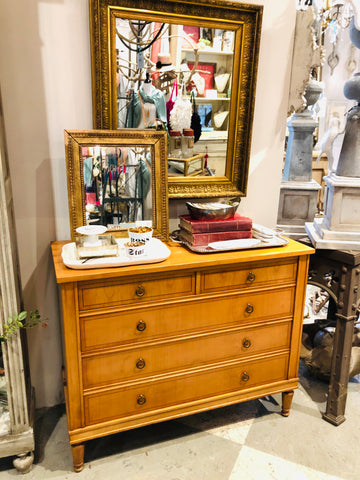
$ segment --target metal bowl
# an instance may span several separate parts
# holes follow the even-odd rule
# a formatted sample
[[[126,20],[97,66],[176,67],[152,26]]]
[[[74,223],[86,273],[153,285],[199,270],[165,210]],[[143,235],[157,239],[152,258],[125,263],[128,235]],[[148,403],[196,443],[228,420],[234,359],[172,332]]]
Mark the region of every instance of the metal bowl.
[[[218,220],[232,218],[234,215],[239,205],[240,201],[230,201],[229,199],[228,203],[217,202],[201,203],[186,202],[187,207],[190,215],[192,219],[199,220]]]

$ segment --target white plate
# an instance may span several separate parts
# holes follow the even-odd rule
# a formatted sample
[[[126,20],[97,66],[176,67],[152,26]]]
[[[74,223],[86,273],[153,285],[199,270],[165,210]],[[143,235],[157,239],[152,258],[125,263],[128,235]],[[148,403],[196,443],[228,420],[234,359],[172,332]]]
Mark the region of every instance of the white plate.
[[[239,249],[250,248],[255,246],[261,243],[261,239],[250,238],[252,239],[239,239],[223,241],[209,243],[208,246],[216,250],[228,250]]]
[[[76,232],[82,235],[95,236],[100,235],[106,232],[107,231],[107,227],[106,226],[98,225],[84,225],[86,226],[77,227]]]
[[[74,242],[64,245],[62,249],[62,258],[65,265],[70,268],[75,269],[84,269],[103,268],[125,266],[140,264],[157,263],[166,260],[170,255],[170,250],[162,241],[154,237],[147,249],[145,255],[134,258],[126,257],[124,244],[130,239],[127,238],[115,239],[119,245],[120,254],[115,257],[99,257],[86,260],[84,259],[78,260],[76,257],[76,247]]]

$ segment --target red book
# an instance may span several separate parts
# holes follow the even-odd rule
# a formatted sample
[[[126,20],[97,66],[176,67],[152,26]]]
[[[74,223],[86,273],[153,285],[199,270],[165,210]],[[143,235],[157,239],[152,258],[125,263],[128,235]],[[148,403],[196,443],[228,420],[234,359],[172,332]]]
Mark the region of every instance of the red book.
[[[248,238],[252,238],[252,234],[251,230],[226,231],[220,232],[203,233],[199,233],[195,234],[183,229],[180,229],[180,237],[191,245],[196,246],[202,246],[207,245],[212,242],[239,239]]]
[[[184,229],[192,233],[208,233],[213,232],[236,231],[251,230],[252,226],[252,220],[247,217],[241,216],[235,212],[235,215],[229,219],[215,220],[196,220],[192,219],[190,215],[180,215],[179,217],[180,221],[179,226]]]

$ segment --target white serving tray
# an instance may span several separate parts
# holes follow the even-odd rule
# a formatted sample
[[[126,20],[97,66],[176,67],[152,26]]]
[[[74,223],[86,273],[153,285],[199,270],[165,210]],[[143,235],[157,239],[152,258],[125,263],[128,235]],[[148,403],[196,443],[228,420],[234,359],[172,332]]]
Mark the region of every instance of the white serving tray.
[[[119,255],[116,257],[101,257],[77,260],[76,255],[76,248],[74,242],[64,245],[62,249],[62,260],[67,267],[74,269],[84,269],[103,268],[125,266],[141,264],[156,263],[166,260],[170,255],[170,250],[162,241],[153,237],[145,255],[135,258],[126,257],[124,243],[130,240],[126,238],[115,239],[119,245]]]

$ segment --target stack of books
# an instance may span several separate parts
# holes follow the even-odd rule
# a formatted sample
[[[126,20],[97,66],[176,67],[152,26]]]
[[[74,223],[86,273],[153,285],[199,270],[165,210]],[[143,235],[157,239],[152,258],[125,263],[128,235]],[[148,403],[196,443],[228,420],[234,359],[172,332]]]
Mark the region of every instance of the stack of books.
[[[236,213],[233,217],[223,220],[195,220],[189,215],[179,215],[180,238],[192,246],[205,246],[212,242],[248,238],[252,238],[252,221],[250,218],[242,216]]]

